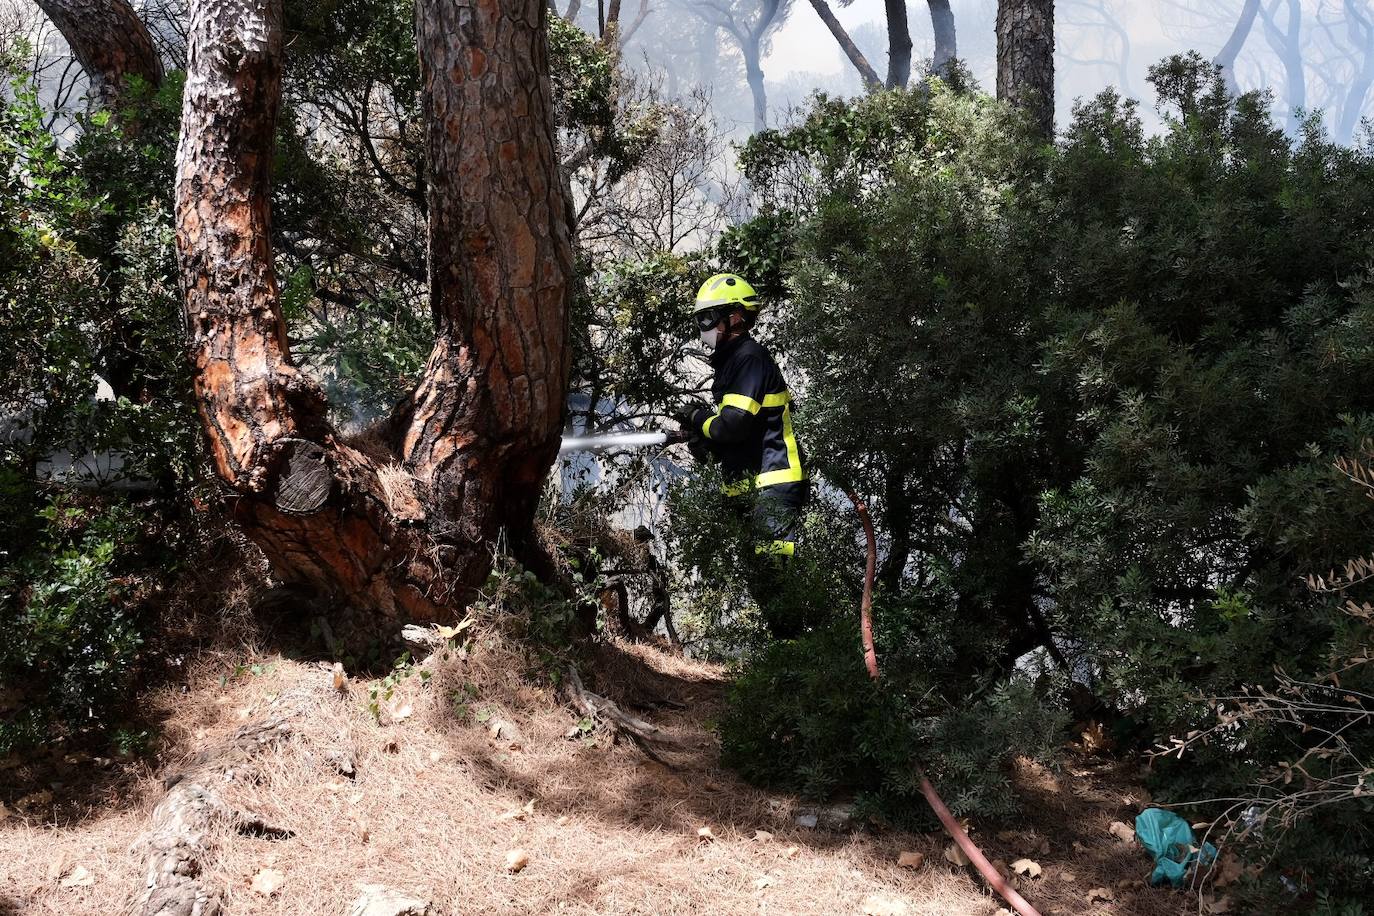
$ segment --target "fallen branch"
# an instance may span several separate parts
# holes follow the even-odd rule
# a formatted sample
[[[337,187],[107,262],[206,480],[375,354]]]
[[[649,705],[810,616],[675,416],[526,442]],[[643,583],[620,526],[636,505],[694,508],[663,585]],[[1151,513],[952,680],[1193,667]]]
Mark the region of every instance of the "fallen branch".
[[[569,664],[567,671],[566,684],[573,703],[589,718],[605,723],[616,735],[624,735],[629,738],[651,759],[670,767],[675,765],[660,755],[659,750],[687,751],[687,747],[681,740],[650,723],[622,710],[616,703],[586,689],[575,667]]]
[[[144,890],[129,910],[147,916],[216,916],[223,911],[219,891],[204,887],[201,870],[212,852],[211,839],[218,824],[227,823],[240,834],[278,838],[294,836],[293,832],[270,824],[262,815],[234,807],[222,798],[217,788],[229,781],[230,772],[294,733],[294,722],[319,698],[315,691],[302,690],[287,692],[274,701],[272,714],[238,728],[225,745],[199,753],[186,768],[167,780],[168,792],[153,811],[151,828],[133,845],[133,851],[143,850],[146,879]]]

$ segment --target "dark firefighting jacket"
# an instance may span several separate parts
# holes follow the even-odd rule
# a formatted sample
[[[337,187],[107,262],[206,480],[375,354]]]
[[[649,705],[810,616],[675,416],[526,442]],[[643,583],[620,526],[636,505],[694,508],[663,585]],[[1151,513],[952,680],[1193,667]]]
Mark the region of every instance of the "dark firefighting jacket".
[[[805,501],[807,473],[803,464],[803,455],[794,433],[790,395],[777,365],[766,349],[747,334],[721,344],[709,359],[715,370],[712,392],[716,410],[700,409],[693,415],[693,424],[722,465],[727,495],[739,495],[754,489],[770,491],[768,495]]]

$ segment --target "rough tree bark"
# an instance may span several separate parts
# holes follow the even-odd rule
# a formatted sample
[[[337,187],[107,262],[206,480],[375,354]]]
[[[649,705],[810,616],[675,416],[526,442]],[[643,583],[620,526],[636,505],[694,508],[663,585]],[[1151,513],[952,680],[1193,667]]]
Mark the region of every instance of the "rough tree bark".
[[[862,52],[857,46],[829,7],[827,0],[810,0],[811,4],[838,43],[848,59],[858,72],[869,90],[881,88],[883,84],[876,72]]]
[[[93,100],[106,109],[117,109],[120,96],[131,76],[139,77],[153,87],[161,84],[163,69],[148,29],[126,0],[37,0],[39,6],[65,38],[74,56],[91,81]]]
[[[934,51],[932,61],[932,73],[942,76],[947,75],[950,64],[957,58],[957,39],[955,19],[948,0],[928,0],[934,39]]]
[[[1251,31],[1260,6],[1260,0],[1245,0],[1244,4],[1236,23],[1227,41],[1214,59],[1214,64],[1221,69],[1229,92],[1233,95],[1239,94],[1239,88],[1234,75],[1235,62]]]
[[[889,49],[889,58],[886,84],[888,88],[905,87],[909,82],[913,43],[911,38],[906,0],[884,0]]]
[[[397,461],[388,466],[344,444],[326,421],[324,396],[291,362],[272,261],[268,186],[282,57],[281,0],[195,0],[191,7],[187,78],[176,176],[177,242],[196,398],[217,473],[233,494],[234,515],[283,581],[331,597],[340,611],[359,610],[358,629],[378,628],[379,621],[444,619],[490,569],[492,543],[504,525],[517,549],[527,547],[538,488],[556,450],[567,377],[567,279],[571,259],[553,144],[542,0],[420,0],[416,14],[428,126],[431,302],[437,338],[422,381],[391,422]]]
[[[997,97],[1027,110],[1044,136],[1052,137],[1054,129],[1054,0],[999,0],[996,25],[997,45]]]
[[[535,0],[422,0],[417,4],[416,26],[427,127],[430,304],[436,327],[436,341],[420,385],[393,418],[405,466],[426,486],[456,542],[485,552],[503,527],[518,551],[528,544],[540,486],[557,453],[569,375],[568,295],[572,253],[555,145],[542,4]]]

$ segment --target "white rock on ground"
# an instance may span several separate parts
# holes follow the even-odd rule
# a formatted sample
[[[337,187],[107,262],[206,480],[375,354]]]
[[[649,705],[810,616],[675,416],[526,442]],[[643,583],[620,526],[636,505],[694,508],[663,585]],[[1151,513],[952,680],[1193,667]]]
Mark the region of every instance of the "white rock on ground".
[[[355,900],[348,911],[347,916],[430,916],[431,906],[428,901],[413,897],[378,884],[360,884],[361,896]]]

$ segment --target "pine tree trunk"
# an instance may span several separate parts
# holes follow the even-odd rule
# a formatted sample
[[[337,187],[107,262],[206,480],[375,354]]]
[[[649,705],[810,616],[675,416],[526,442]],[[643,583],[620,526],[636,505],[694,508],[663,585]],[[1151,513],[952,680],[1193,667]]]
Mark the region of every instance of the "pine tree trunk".
[[[928,0],[934,39],[934,51],[932,61],[932,72],[937,75],[947,76],[949,64],[957,58],[957,43],[956,22],[948,0]]]
[[[909,82],[913,42],[911,38],[906,0],[885,0],[885,9],[889,48],[889,60],[886,84],[888,88],[905,87]]]
[[[94,100],[103,108],[114,109],[129,77],[139,77],[154,87],[160,85],[163,75],[162,66],[147,28],[126,0],[37,0],[39,6],[61,33],[90,81]]]
[[[1044,136],[1052,137],[1054,129],[1054,14],[1053,0],[1000,0],[997,12],[997,97],[1027,110]]]
[[[741,44],[746,70],[746,79],[750,88],[753,102],[754,132],[758,133],[767,129],[767,97],[763,71],[761,65],[761,50],[758,43],[747,40]]]
[[[394,419],[406,468],[431,489],[434,503],[461,542],[490,544],[503,527],[517,550],[525,548],[544,477],[557,455],[570,367],[568,311],[571,245],[554,141],[543,4],[540,0],[420,0],[415,13],[427,129],[430,303],[436,326],[436,341],[420,385]]]
[[[567,294],[570,253],[552,136],[542,0],[506,0],[501,4],[422,0],[416,11],[429,127],[431,297],[437,340],[420,385],[393,420],[398,461],[387,467],[343,443],[326,421],[324,396],[290,361],[270,245],[269,176],[281,73],[281,0],[194,0],[191,9],[187,75],[176,183],[179,258],[196,397],[217,474],[232,492],[234,516],[266,554],[276,577],[332,599],[337,610],[362,612],[348,623],[365,632],[391,621],[449,618],[489,570],[492,545],[504,525],[517,543],[527,542],[540,483],[555,455],[567,377]]]
[[[1250,33],[1259,10],[1260,0],[1245,0],[1236,24],[1226,43],[1214,59],[1214,63],[1222,70],[1229,91],[1233,96],[1239,93],[1234,74],[1235,62]]]

